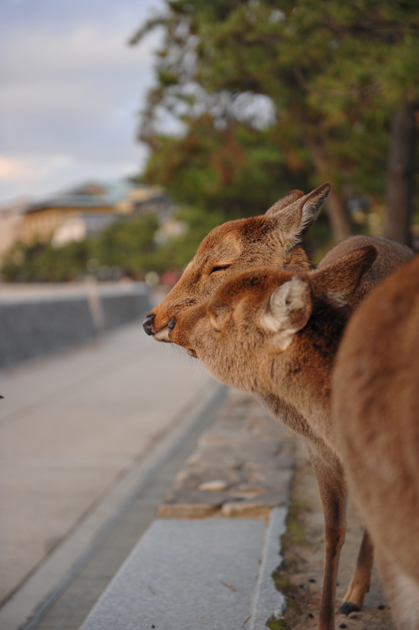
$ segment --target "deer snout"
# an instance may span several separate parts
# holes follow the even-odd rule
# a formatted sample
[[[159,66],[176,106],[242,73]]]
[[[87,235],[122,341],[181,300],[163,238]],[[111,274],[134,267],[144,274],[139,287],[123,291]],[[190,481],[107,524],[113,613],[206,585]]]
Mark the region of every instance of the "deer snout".
[[[178,327],[174,330],[176,326],[176,316],[173,316],[166,325],[169,330],[169,337],[170,341],[175,343],[180,346],[184,348],[187,353],[192,357],[197,358],[197,354],[195,350],[188,347],[189,341],[185,335],[185,331],[183,326]]]
[[[143,328],[145,332],[149,336],[154,334],[153,329],[153,323],[155,318],[155,314],[151,314],[147,316],[143,322]]]

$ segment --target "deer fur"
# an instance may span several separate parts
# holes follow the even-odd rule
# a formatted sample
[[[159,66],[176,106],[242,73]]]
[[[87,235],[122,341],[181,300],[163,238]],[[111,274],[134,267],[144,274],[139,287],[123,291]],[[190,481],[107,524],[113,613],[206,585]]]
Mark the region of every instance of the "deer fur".
[[[350,321],[337,356],[336,368],[333,378],[333,415],[344,466],[351,492],[377,549],[379,567],[397,630],[419,630],[419,256],[396,271],[368,296]]]
[[[204,302],[211,297],[223,282],[244,270],[263,265],[294,270],[308,270],[311,266],[307,255],[300,243],[303,235],[316,219],[324,202],[330,192],[330,184],[324,184],[307,195],[297,190],[292,191],[278,201],[263,215],[228,222],[213,229],[202,241],[195,256],[186,268],[181,278],[159,305],[148,314],[147,319],[152,318],[152,327],[150,331],[158,341],[170,342],[168,323],[173,315],[186,307]]]
[[[378,251],[370,245],[350,253],[341,260],[327,267],[310,272],[295,274],[266,267],[249,270],[227,281],[207,303],[183,310],[173,319],[170,340],[186,349],[191,355],[199,358],[214,376],[231,386],[253,393],[277,419],[306,440],[319,487],[325,519],[325,567],[318,630],[332,630],[334,626],[334,602],[339,556],[345,535],[346,486],[332,422],[331,407],[331,375],[337,349],[351,309],[347,305],[356,292],[364,275],[377,259]]]
[[[326,183],[306,195],[298,190],[291,191],[276,203],[263,215],[228,222],[213,229],[202,241],[195,256],[188,265],[178,282],[161,302],[148,314],[144,324],[145,331],[159,341],[170,342],[168,323],[181,309],[207,301],[226,280],[250,268],[265,266],[292,271],[308,271],[313,267],[302,244],[303,238],[316,220],[323,204],[330,192],[330,185]],[[323,266],[364,245],[374,244],[378,251],[378,257],[359,289],[359,295],[354,296],[354,303],[358,303],[360,299],[384,277],[414,255],[410,249],[391,240],[378,237],[354,236],[339,243],[323,259],[319,266]]]
[[[229,279],[249,269],[259,266],[267,266],[273,269],[295,272],[307,272],[313,267],[301,243],[305,235],[317,218],[321,208],[330,191],[330,185],[326,183],[306,195],[302,191],[294,190],[278,201],[263,215],[228,222],[213,229],[202,241],[195,256],[185,270],[181,278],[164,299],[148,315],[144,323],[144,330],[158,341],[171,342],[169,324],[173,317],[181,313],[183,309],[206,302]],[[377,237],[353,236],[339,243],[325,256],[319,265],[319,269],[324,268],[363,245],[374,244],[378,253],[377,258],[361,281],[359,286],[350,299],[351,307],[355,307],[366,293],[370,290],[383,278],[414,255],[409,248],[390,240]],[[369,585],[373,556],[373,549],[367,534],[365,533],[352,580],[345,595],[340,611],[347,614],[360,608]]]

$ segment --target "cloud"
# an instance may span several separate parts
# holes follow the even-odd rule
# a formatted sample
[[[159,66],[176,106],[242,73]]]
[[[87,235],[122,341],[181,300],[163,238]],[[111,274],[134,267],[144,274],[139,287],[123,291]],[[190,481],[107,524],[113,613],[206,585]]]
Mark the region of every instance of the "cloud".
[[[137,172],[145,159],[147,149],[136,142],[137,115],[153,82],[154,51],[160,44],[161,33],[154,32],[138,47],[129,47],[126,42],[149,10],[158,8],[160,3],[155,0],[99,0],[74,0],[70,3],[47,0],[37,0],[36,6],[29,0],[9,1],[0,6],[0,19],[3,23],[0,43],[1,73],[0,101],[2,160],[0,164],[1,173],[0,200],[18,194],[54,190],[59,186],[74,183],[77,178],[116,177]]]
[[[68,188],[78,183],[98,179],[112,180],[133,175],[138,172],[141,159],[131,161],[115,160],[86,160],[69,155],[61,154],[54,155],[29,155],[22,159],[16,160],[0,155],[0,206],[6,205],[16,196],[38,198],[51,195],[58,191]]]
[[[60,80],[88,73],[99,68],[110,70],[115,67],[137,67],[142,63],[149,64],[151,53],[155,45],[153,38],[144,41],[140,47],[136,48],[129,47],[126,42],[128,34],[126,30],[109,30],[86,24],[81,25],[65,33],[45,31],[31,32],[26,26],[6,35],[1,46],[3,53],[9,57],[2,70],[3,80],[14,82],[37,82],[41,75],[43,80]]]
[[[37,183],[47,180],[61,172],[71,169],[77,161],[70,155],[61,154],[45,156],[41,155],[27,156],[22,159],[14,159],[0,154],[0,183],[7,188],[8,185],[18,182],[20,186],[31,186]]]
[[[61,112],[65,114],[74,112],[92,114],[122,101],[128,90],[132,93],[146,89],[152,80],[152,56],[156,43],[156,38],[149,38],[139,49],[126,46],[127,32],[121,31],[111,32],[86,25],[82,25],[67,34],[43,32],[33,33],[19,29],[13,33],[9,33],[1,47],[2,57],[8,63],[3,63],[0,111],[2,116],[28,116]]]
[[[12,182],[17,180],[17,181],[31,176],[32,171],[29,164],[23,160],[19,160],[9,159],[6,157],[0,155],[0,181]]]

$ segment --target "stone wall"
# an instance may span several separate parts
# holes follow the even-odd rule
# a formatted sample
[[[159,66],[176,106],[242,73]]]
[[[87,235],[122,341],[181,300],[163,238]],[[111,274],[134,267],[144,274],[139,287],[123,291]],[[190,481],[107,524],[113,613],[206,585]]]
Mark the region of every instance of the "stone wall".
[[[143,283],[134,283],[129,285],[100,286],[93,285],[75,290],[69,286],[68,292],[51,290],[46,293],[38,295],[34,292],[24,295],[10,295],[5,298],[0,297],[0,367],[6,367],[27,359],[33,358],[79,344],[93,338],[99,334],[140,318],[150,310],[149,291]]]

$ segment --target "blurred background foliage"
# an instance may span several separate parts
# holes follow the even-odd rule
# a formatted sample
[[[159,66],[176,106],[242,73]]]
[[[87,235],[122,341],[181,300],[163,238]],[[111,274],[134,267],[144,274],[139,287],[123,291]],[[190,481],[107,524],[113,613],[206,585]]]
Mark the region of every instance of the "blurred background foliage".
[[[89,258],[87,241],[73,242],[58,249],[54,248],[50,242],[35,241],[29,245],[18,241],[11,248],[2,259],[1,275],[3,280],[15,282],[64,282],[78,279],[82,271],[86,270]]]
[[[140,136],[151,148],[151,158],[143,177],[146,182],[162,182],[177,200],[188,195],[188,202],[206,209],[218,207],[230,218],[263,211],[269,202],[296,186],[307,189],[328,180],[333,185],[328,207],[334,241],[354,233],[354,228],[347,211],[347,200],[367,195],[377,204],[386,206],[384,234],[403,242],[410,241],[409,229],[414,207],[413,191],[419,90],[419,4],[414,0],[359,0],[349,3],[332,0],[326,3],[315,0],[214,0],[176,0],[166,2],[166,13],[143,25],[131,39],[131,44],[137,44],[151,28],[162,27],[165,31],[165,41],[157,63],[158,86],[149,94],[148,107],[143,114]]]
[[[100,265],[119,266],[125,275],[138,276],[138,271],[180,269],[191,259],[201,239],[214,225],[230,219],[263,213],[273,202],[295,187],[307,191],[327,181],[333,185],[326,209],[307,238],[315,261],[334,243],[356,232],[381,234],[412,245],[412,222],[419,222],[419,199],[414,187],[419,154],[416,141],[419,117],[419,3],[415,0],[355,0],[351,2],[301,0],[166,0],[163,12],[140,27],[129,42],[135,46],[152,28],[164,29],[164,40],[156,60],[156,84],[141,115],[139,138],[151,151],[145,170],[134,179],[142,183],[163,186],[178,208],[178,218],[190,225],[185,235],[156,246],[157,223],[154,217],[140,217],[111,225],[93,241],[55,248],[35,244],[25,252],[18,244],[3,263],[2,276],[12,278],[18,263],[21,276],[43,276],[42,266],[57,279],[71,279],[81,273],[90,259],[98,260]],[[24,264],[29,257],[35,263],[31,271]]]

